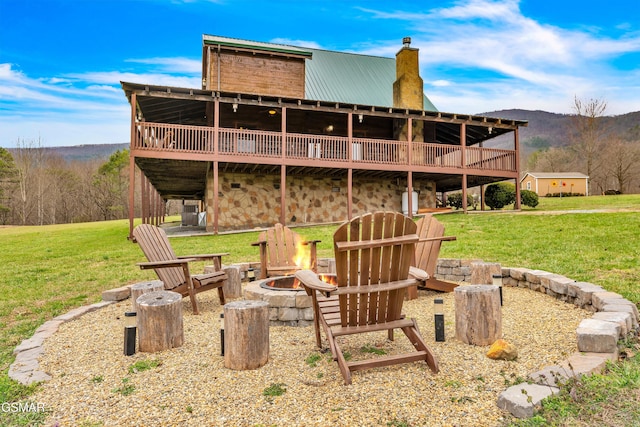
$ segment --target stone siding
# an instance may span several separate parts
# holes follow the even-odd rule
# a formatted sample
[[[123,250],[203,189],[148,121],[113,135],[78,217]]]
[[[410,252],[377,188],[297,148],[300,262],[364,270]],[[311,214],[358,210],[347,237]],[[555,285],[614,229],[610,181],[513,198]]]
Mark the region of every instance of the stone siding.
[[[220,173],[219,178],[219,231],[225,231],[269,227],[279,222],[281,206],[280,175],[259,175],[236,173]],[[347,217],[347,178],[288,176],[286,182],[286,207],[285,218],[288,226],[337,222],[344,221]],[[382,210],[401,211],[402,195],[406,188],[406,180],[363,178],[353,178],[353,216],[372,211]],[[435,183],[428,181],[415,181],[414,190],[419,192],[418,208],[435,207]],[[207,226],[213,226],[213,177],[210,173],[207,182]]]

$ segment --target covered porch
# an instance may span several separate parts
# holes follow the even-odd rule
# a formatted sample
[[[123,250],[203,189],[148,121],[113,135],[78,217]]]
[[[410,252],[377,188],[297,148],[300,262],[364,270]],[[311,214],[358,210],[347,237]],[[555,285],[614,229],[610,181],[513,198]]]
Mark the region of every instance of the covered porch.
[[[278,212],[277,221],[287,225],[288,183],[292,177],[319,177],[343,180],[340,200],[345,205],[344,220],[354,215],[353,193],[355,176],[391,183],[412,195],[415,180],[428,180],[433,192],[445,193],[462,190],[465,202],[467,188],[499,181],[518,178],[518,126],[526,126],[526,122],[496,118],[416,110],[332,103],[306,100],[223,93],[215,91],[121,83],[131,103],[131,168],[139,167],[143,175],[141,184],[150,183],[149,198],[155,190],[159,199],[201,200],[206,207],[208,231],[218,232],[220,225],[221,174],[240,173],[279,179],[273,185]],[[408,211],[415,212],[414,198],[408,197]],[[133,199],[133,181],[129,198]]]

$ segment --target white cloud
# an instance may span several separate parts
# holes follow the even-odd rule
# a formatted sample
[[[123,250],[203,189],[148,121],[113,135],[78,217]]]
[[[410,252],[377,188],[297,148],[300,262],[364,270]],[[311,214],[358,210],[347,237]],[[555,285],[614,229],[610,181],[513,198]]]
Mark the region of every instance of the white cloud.
[[[452,85],[451,81],[447,80],[435,80],[428,83],[431,85],[437,87],[447,87]]]
[[[12,64],[0,63],[0,107],[6,111],[0,119],[0,146],[12,146],[20,139],[37,139],[42,135],[45,146],[124,142],[128,140],[128,124],[130,108],[120,86],[121,81],[144,83],[157,85],[200,88],[201,62],[184,58],[151,58],[132,61],[145,66],[140,72],[99,71],[33,78],[24,74]]]
[[[321,46],[317,42],[313,41],[302,40],[298,40],[283,38],[274,38],[270,40],[270,43],[287,45],[290,46],[303,47],[321,49]]]
[[[471,105],[500,105],[504,108],[526,108],[533,106],[551,111],[568,112],[571,100],[577,93],[600,93],[607,84],[620,78],[607,61],[620,55],[640,52],[640,34],[630,33],[614,38],[588,28],[566,29],[538,22],[523,15],[519,7],[519,0],[469,0],[457,2],[453,7],[434,9],[424,13],[362,9],[376,19],[398,21],[412,30],[412,46],[420,48],[420,60],[427,93],[437,107],[449,111],[470,112]],[[465,79],[471,83],[464,92],[451,97],[451,86],[447,86],[447,93],[434,91],[434,88],[443,87],[440,82],[455,80],[457,88],[461,84],[456,77],[457,73],[473,76],[474,68],[478,77]],[[398,48],[398,41],[391,41],[382,46],[372,47],[360,52],[393,57]],[[608,93],[627,108],[629,95],[613,90]],[[464,103],[459,101],[461,95],[465,97]],[[629,111],[638,110],[637,106]]]
[[[157,66],[157,71],[161,72],[170,73],[193,74],[201,74],[202,70],[202,63],[200,59],[196,60],[182,57],[155,57],[157,58],[135,59],[129,59],[124,62],[126,62]]]

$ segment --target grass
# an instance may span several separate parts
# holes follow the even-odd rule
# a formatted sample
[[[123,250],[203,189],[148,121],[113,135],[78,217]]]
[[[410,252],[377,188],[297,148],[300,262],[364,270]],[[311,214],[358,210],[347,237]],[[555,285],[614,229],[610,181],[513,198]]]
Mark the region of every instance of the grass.
[[[457,236],[457,240],[443,244],[440,256],[498,262],[503,265],[545,270],[578,280],[596,283],[635,302],[640,301],[640,289],[637,284],[640,273],[640,214],[624,210],[640,209],[640,195],[542,198],[536,209],[525,208],[521,214],[512,212],[440,215],[448,234]],[[145,260],[138,247],[127,240],[128,221],[103,222],[32,227],[10,227],[0,228],[0,320],[0,402],[14,402],[27,398],[36,387],[23,387],[8,378],[7,371],[14,358],[11,350],[23,340],[31,336],[42,323],[73,308],[100,301],[101,291],[154,277],[152,272],[136,269],[135,263]],[[249,244],[257,240],[258,231],[253,232],[171,239],[177,254],[230,252],[223,262],[258,261],[257,249]],[[296,230],[307,239],[321,239],[317,252],[320,257],[332,257],[332,235],[335,225],[301,227]],[[631,358],[631,368],[640,373],[640,363]],[[614,213],[596,212],[604,209],[620,210]],[[640,387],[631,386],[632,392],[637,394]]]

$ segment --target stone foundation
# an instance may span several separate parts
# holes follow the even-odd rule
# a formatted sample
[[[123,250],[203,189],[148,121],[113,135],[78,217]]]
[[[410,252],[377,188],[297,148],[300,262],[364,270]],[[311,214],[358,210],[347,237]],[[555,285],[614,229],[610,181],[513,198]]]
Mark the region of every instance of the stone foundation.
[[[219,173],[219,231],[225,231],[269,227],[280,221],[281,206],[280,175],[256,175],[237,173]],[[285,218],[289,226],[309,224],[340,222],[347,218],[347,178],[287,176],[286,181],[286,207]],[[398,211],[402,210],[402,194],[406,189],[406,179],[388,179],[360,178],[354,177],[352,199],[353,215],[379,210]],[[435,185],[432,181],[422,181],[414,179],[414,190],[419,193],[418,206],[413,208],[436,208]],[[207,227],[213,226],[213,176],[211,172],[207,179],[206,203],[207,209]]]

